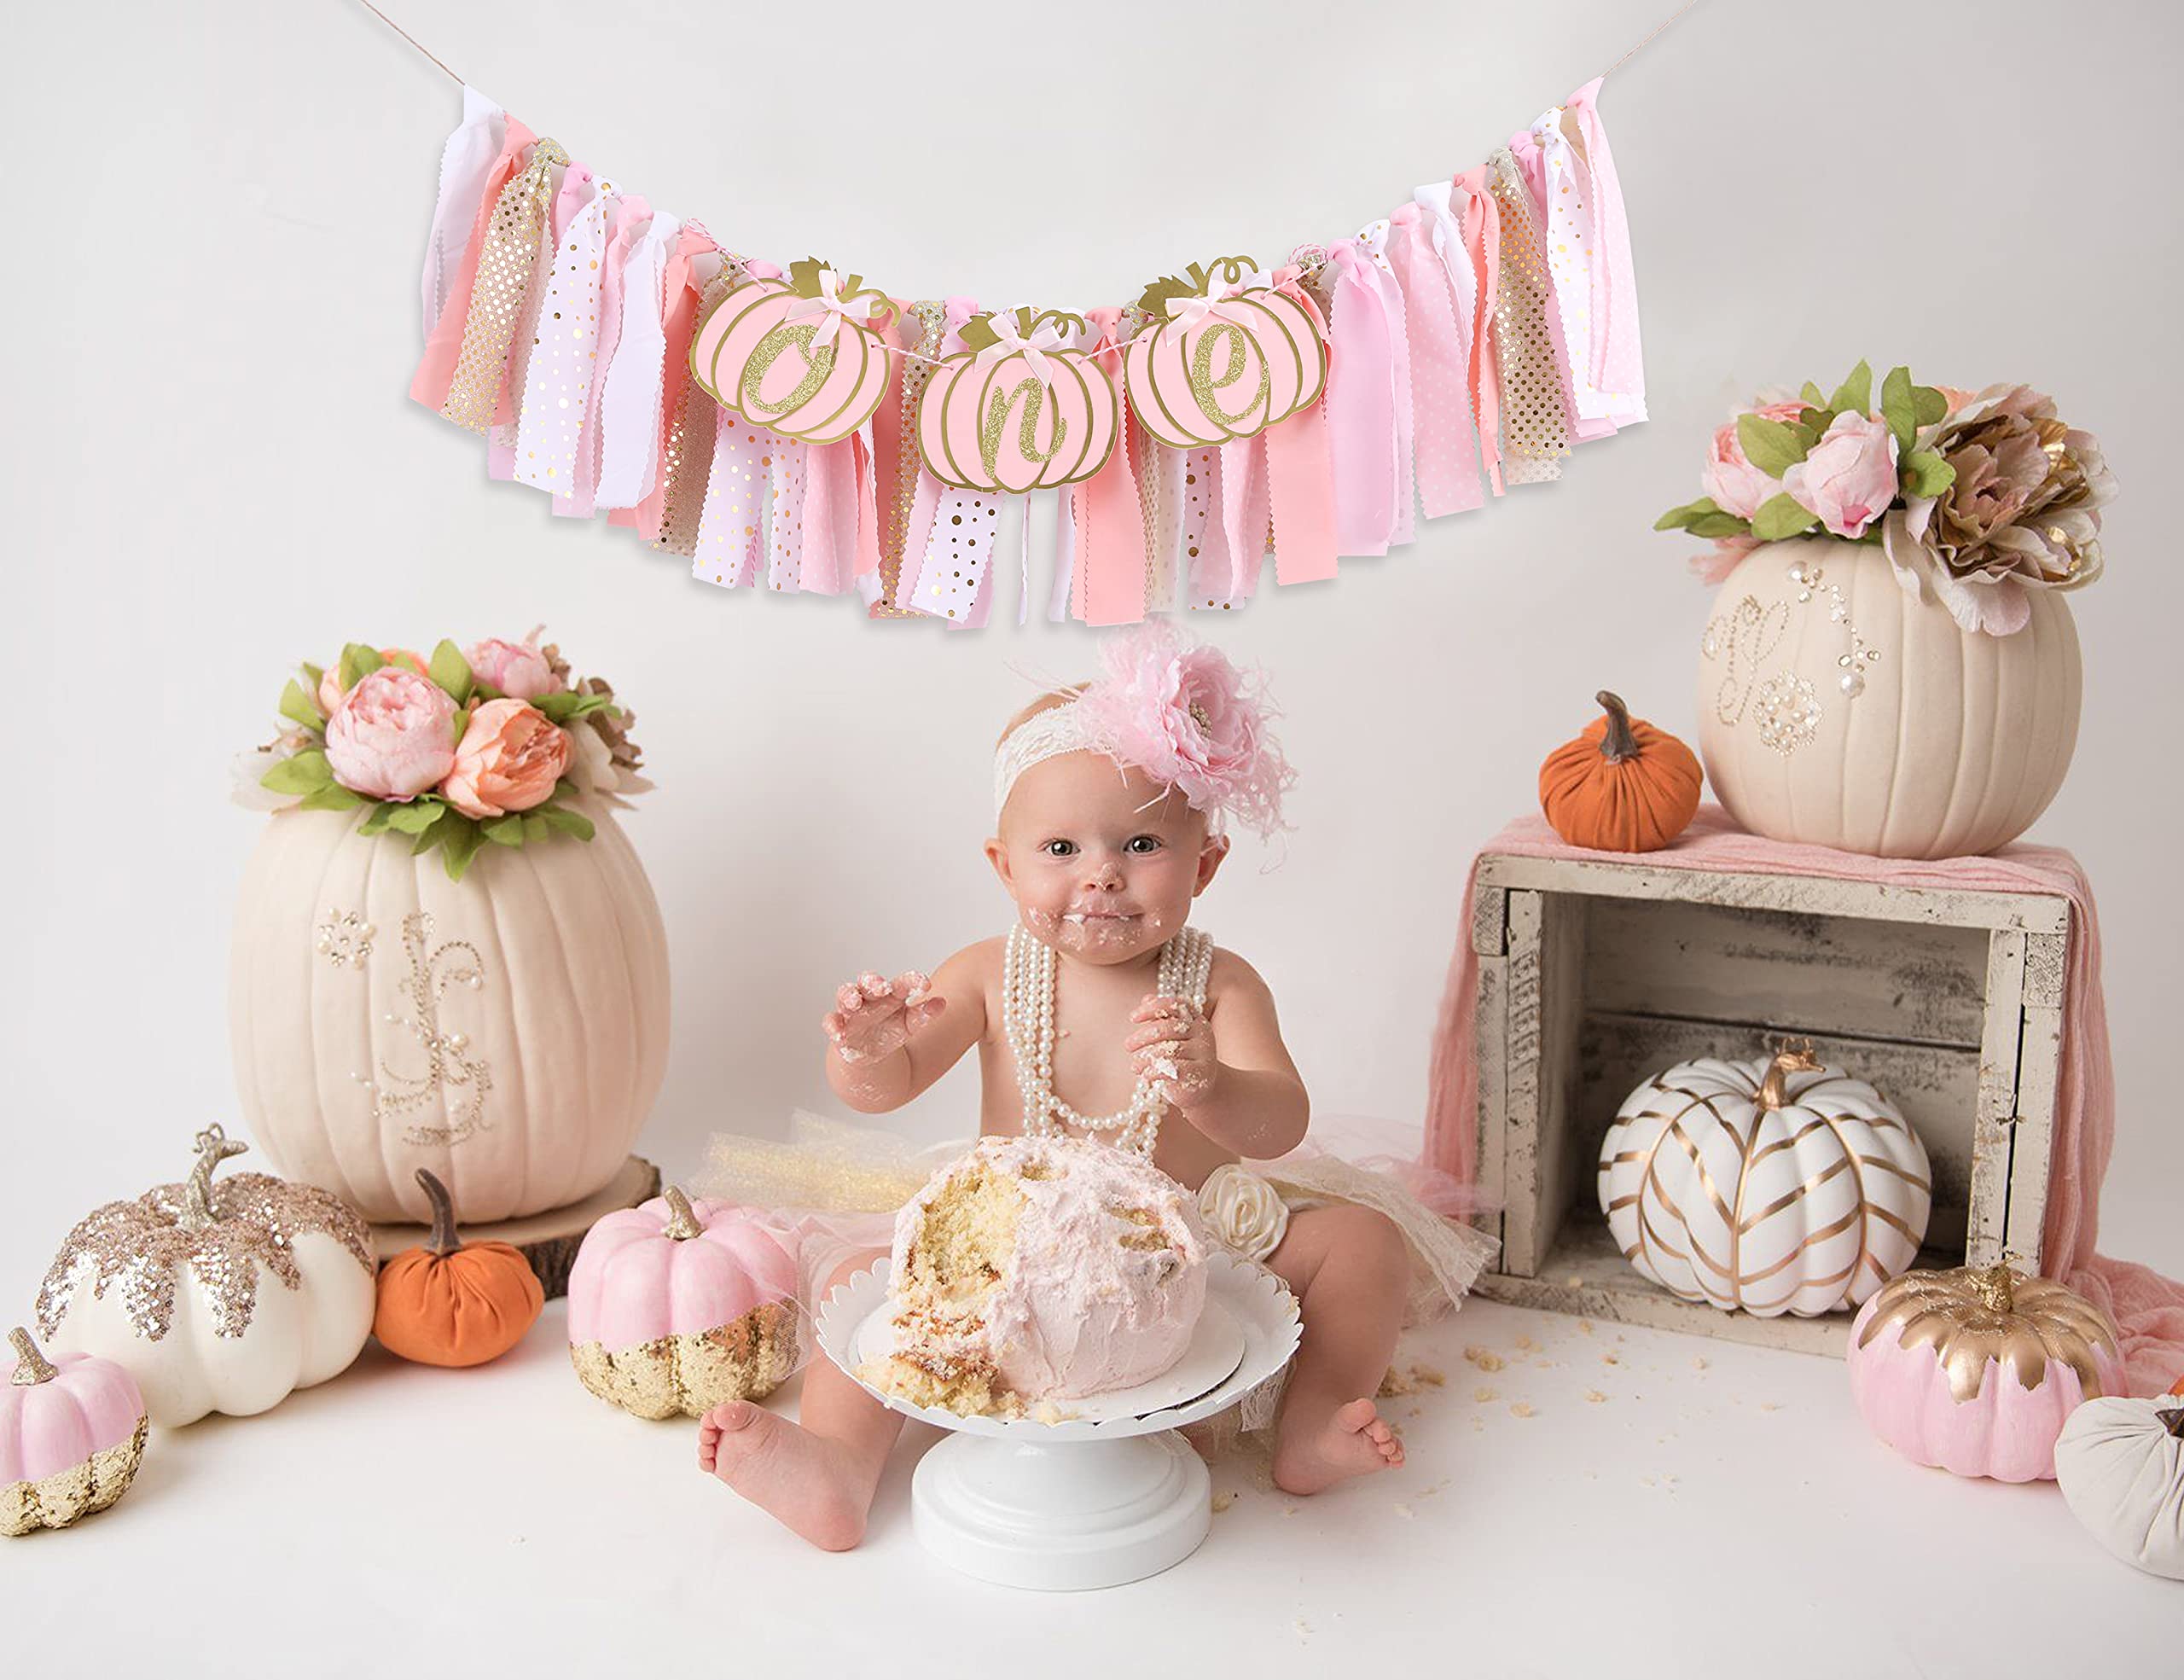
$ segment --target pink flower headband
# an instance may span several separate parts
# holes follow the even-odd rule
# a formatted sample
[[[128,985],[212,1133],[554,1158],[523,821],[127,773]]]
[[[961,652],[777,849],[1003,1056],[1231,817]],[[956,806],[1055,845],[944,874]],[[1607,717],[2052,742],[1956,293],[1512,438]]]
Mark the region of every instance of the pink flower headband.
[[[1102,673],[1066,704],[1036,714],[1008,735],[996,752],[995,807],[996,819],[1016,781],[1033,765],[1065,752],[1099,751],[1183,793],[1192,807],[1215,817],[1229,815],[1265,837],[1282,828],[1281,798],[1295,778],[1267,729],[1274,713],[1258,690],[1217,648],[1190,642],[1166,619],[1153,619],[1130,632],[1108,637],[1102,645]]]

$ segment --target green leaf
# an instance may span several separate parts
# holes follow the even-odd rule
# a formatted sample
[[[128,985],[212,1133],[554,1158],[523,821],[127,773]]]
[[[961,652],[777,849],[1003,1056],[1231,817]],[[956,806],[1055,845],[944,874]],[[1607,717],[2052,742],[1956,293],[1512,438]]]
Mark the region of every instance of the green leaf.
[[[543,840],[550,837],[553,829],[546,817],[535,810],[523,814],[522,821],[523,835],[526,843]]]
[[[549,827],[561,833],[572,834],[583,840],[589,841],[594,838],[595,829],[591,821],[579,813],[551,805],[540,808],[538,814]]]
[[[280,714],[308,730],[322,730],[325,720],[311,695],[295,679],[291,678],[283,689],[279,705]]]
[[[1900,366],[1891,370],[1884,380],[1881,413],[1896,440],[1900,457],[1911,451],[1918,425],[1917,409],[1908,368]]]
[[[1818,443],[1834,418],[1833,411],[1825,409],[1808,409],[1801,410],[1798,418],[1791,426],[1807,454]]]
[[[496,844],[513,847],[521,847],[525,840],[521,816],[515,812],[484,821],[479,826],[484,837]]]
[[[260,784],[272,792],[305,794],[332,782],[333,774],[324,750],[309,747],[275,764],[260,777]]]
[[[1750,534],[1751,526],[1748,520],[1724,512],[1699,516],[1686,527],[1696,537],[1710,539]]]
[[[441,819],[450,808],[439,801],[421,799],[396,807],[386,825],[398,831],[415,835],[421,834]]]
[[[428,674],[433,681],[451,696],[460,706],[468,701],[473,686],[472,671],[461,651],[450,640],[443,639],[436,646],[430,658]]]
[[[437,825],[427,834],[444,835],[442,844],[444,866],[450,880],[460,881],[482,844],[483,838],[477,824],[470,819],[456,815]]]
[[[1800,393],[1801,399],[1809,407],[1817,409],[1827,407],[1827,398],[1815,382],[1807,380],[1802,387]]]
[[[1804,459],[1807,451],[1798,434],[1786,424],[1747,413],[1738,417],[1738,438],[1747,460],[1762,472],[1778,480],[1790,466]]]
[[[358,834],[368,836],[375,835],[384,832],[391,824],[396,813],[403,808],[391,802],[380,801],[375,803],[358,826]]]
[[[1718,505],[1711,497],[1704,497],[1692,503],[1668,510],[1657,520],[1653,528],[1657,531],[1690,529],[1697,520],[1722,513]],[[561,790],[557,784],[556,797]]]
[[[412,846],[412,856],[421,855],[439,844],[444,835],[450,831],[452,826],[445,822],[433,824],[415,838]]]
[[[556,724],[565,724],[576,719],[612,707],[613,703],[608,696],[564,690],[538,697],[531,703]]]
[[[1871,406],[1872,373],[1868,363],[1862,359],[1835,392],[1827,405],[1838,413],[1844,412],[1867,413]]]
[[[380,668],[385,662],[376,650],[364,644],[350,643],[345,645],[338,669],[340,683],[345,694],[365,676]]]
[[[1954,482],[1955,468],[1938,454],[1926,450],[1911,452],[1903,461],[1902,468],[1902,485],[1905,495],[1928,497],[1938,496]]]
[[[1921,427],[1937,424],[1943,419],[1949,411],[1949,401],[1938,389],[1924,387],[1914,387],[1912,392],[1917,421]]]
[[[1763,541],[1779,540],[1800,533],[1818,523],[1818,516],[1804,508],[1786,492],[1772,497],[1756,511],[1751,522],[1751,534]]]
[[[451,721],[453,743],[459,747],[467,730],[469,721],[473,714],[473,708],[464,706],[457,709],[453,715]]]
[[[299,668],[311,693],[316,694],[322,681],[324,674],[323,668],[307,662],[299,662]]]
[[[300,808],[309,810],[345,810],[355,808],[367,803],[363,797],[330,781],[305,794],[300,802]]]

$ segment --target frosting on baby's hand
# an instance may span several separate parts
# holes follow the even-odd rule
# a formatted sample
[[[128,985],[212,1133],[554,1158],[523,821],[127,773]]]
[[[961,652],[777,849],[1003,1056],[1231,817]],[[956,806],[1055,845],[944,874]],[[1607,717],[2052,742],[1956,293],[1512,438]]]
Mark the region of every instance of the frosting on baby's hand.
[[[930,996],[930,980],[919,971],[907,971],[891,981],[868,970],[837,991],[838,1008],[823,1017],[822,1026],[835,1053],[844,1062],[853,1064],[889,1057],[904,1048],[909,1038],[943,1011],[946,1000]]]

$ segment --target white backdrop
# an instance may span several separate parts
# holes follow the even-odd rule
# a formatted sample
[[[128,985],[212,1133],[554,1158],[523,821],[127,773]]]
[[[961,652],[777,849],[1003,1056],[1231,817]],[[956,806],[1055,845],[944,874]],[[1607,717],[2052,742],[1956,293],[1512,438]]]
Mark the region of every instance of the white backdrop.
[[[417,346],[416,268],[456,87],[352,4],[153,5],[31,9],[9,30],[19,77],[0,120],[18,175],[4,299],[15,374],[6,406],[9,741],[4,1036],[15,1136],[0,1225],[0,1283],[22,1304],[67,1224],[93,1203],[181,1173],[194,1128],[234,1114],[224,1005],[228,919],[239,870],[262,822],[225,804],[229,754],[268,734],[285,668],[340,644],[549,631],[630,699],[659,790],[631,821],[671,927],[676,998],[669,1081],[642,1147],[673,1172],[694,1168],[713,1126],[769,1131],[824,1096],[816,1021],[834,983],[860,968],[929,965],[1004,921],[983,858],[989,743],[1027,686],[1009,662],[1066,677],[1086,666],[1084,631],[867,625],[850,602],[718,592],[619,532],[551,520],[537,493],[485,482],[476,440],[405,400]],[[1656,511],[1691,497],[1708,432],[1756,383],[1836,379],[1861,355],[1951,384],[2033,381],[2105,439],[2124,492],[2110,520],[2111,576],[2078,598],[2088,688],[2076,771],[2035,837],[2076,847],[2101,896],[2123,1115],[2104,1226],[2111,1250],[2184,1269],[2170,1039],[2183,968],[2174,901],[2174,627],[2184,587],[2160,555],[2178,330],[2175,14],[2156,4],[2081,7],[2069,31],[2036,3],[1765,5],[1708,0],[1610,82],[1604,96],[1637,243],[1653,423],[1576,454],[1565,480],[1426,527],[1416,546],[1198,627],[1271,672],[1302,778],[1285,863],[1242,843],[1201,919],[1268,974],[1318,1107],[1415,1123],[1466,863],[1482,840],[1531,803],[1539,758],[1587,720],[1600,685],[1688,736],[1704,593],[1682,573],[1687,539],[1649,532]],[[577,155],[754,253],[831,255],[897,294],[1093,304],[1193,259],[1343,234],[1484,151],[1613,59],[1669,3],[1108,5],[1045,31],[1024,5],[745,7],[409,3],[392,9],[458,70]],[[967,1066],[902,1122],[934,1136],[967,1117]]]

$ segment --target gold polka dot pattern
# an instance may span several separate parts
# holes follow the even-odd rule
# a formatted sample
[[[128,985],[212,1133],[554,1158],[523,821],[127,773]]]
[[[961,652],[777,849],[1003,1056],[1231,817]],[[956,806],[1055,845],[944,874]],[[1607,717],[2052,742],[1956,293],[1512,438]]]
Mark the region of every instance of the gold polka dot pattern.
[[[1506,480],[1512,484],[1539,483],[1560,478],[1560,458],[1571,450],[1558,368],[1546,314],[1546,299],[1550,282],[1530,196],[1513,154],[1505,148],[1496,150],[1490,160],[1491,192],[1499,216],[1499,282],[1495,307],[1495,327],[1502,384],[1501,427]]]
[[[568,165],[568,155],[553,139],[540,138],[534,146],[529,163],[506,183],[496,204],[479,258],[457,363],[441,413],[457,424],[482,433],[491,427],[513,340],[522,317],[553,194],[552,168]]]

